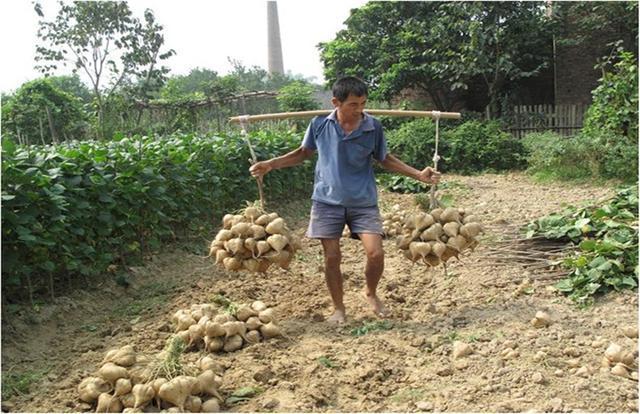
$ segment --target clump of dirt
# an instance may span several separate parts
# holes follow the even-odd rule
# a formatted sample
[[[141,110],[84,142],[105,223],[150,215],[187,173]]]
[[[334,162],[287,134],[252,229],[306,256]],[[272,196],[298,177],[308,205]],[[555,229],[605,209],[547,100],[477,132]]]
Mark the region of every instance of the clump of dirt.
[[[378,289],[392,315],[385,322],[375,318],[362,294],[364,287],[364,251],[357,240],[343,239],[343,268],[347,322],[339,327],[323,322],[332,310],[322,271],[322,250],[318,241],[305,239],[288,272],[279,268],[264,275],[224,272],[203,257],[179,251],[157,256],[143,267],[132,269],[131,284],[127,289],[106,281],[99,291],[76,292],[41,307],[39,313],[3,310],[2,358],[4,394],[8,373],[17,379],[32,378],[28,391],[3,399],[3,411],[88,412],[92,407],[78,400],[77,383],[92,373],[107,349],[130,344],[143,353],[161,350],[172,331],[169,320],[174,311],[198,303],[209,303],[219,294],[243,304],[258,299],[277,310],[285,335],[232,353],[212,354],[226,368],[220,392],[226,397],[244,386],[261,390],[248,399],[223,404],[223,410],[240,412],[271,411],[383,411],[394,412],[437,411],[480,412],[541,411],[638,412],[637,292],[610,293],[588,309],[579,309],[550,286],[556,281],[543,278],[543,274],[509,263],[498,266],[482,252],[517,226],[571,204],[611,197],[611,189],[585,185],[537,184],[522,174],[445,177],[452,184],[447,191],[456,207],[472,209],[487,227],[478,248],[449,263],[447,271],[411,265],[391,240],[385,240],[385,272]],[[611,341],[632,353],[635,360],[629,377],[615,376],[602,362]],[[381,192],[382,209],[398,204],[407,211],[415,208],[413,196]],[[292,211],[279,211],[299,237],[304,235],[306,219],[290,215]],[[539,311],[548,315],[550,321],[537,327],[531,322]],[[192,360],[204,353],[199,350],[184,357]]]

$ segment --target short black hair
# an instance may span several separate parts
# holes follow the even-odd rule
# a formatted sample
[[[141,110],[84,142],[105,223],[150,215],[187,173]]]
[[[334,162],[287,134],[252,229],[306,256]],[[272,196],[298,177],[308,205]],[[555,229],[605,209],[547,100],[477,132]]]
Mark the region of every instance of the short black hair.
[[[346,76],[337,80],[333,85],[332,90],[333,96],[340,101],[343,102],[347,99],[350,94],[352,94],[358,97],[368,96],[368,90],[367,86],[365,82],[359,78],[352,76]]]

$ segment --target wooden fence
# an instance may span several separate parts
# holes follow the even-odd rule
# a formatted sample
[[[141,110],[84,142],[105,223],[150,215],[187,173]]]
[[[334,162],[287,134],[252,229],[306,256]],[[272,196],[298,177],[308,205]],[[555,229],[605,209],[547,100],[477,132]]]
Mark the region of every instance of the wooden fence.
[[[527,134],[532,132],[553,131],[561,135],[566,136],[576,135],[583,126],[583,119],[589,105],[523,105],[513,107],[513,112],[509,117],[509,130],[516,138],[520,138]]]

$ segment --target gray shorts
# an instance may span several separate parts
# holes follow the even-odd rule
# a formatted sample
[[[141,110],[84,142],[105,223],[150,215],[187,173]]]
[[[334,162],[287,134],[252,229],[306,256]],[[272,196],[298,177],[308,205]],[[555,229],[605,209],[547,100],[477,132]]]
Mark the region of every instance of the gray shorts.
[[[327,239],[337,239],[341,238],[345,223],[351,231],[352,238],[359,238],[357,234],[364,233],[370,233],[383,235],[382,222],[379,210],[377,206],[367,207],[347,207],[332,205],[313,200],[312,205],[308,230],[306,235],[310,238]]]

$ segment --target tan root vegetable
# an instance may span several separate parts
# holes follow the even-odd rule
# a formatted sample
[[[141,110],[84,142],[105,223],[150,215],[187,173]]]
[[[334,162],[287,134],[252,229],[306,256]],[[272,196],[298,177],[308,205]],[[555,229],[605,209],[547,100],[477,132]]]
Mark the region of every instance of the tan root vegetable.
[[[424,257],[431,252],[431,247],[428,243],[424,242],[413,242],[409,244],[409,249],[411,256],[411,260],[415,262],[415,261]]]
[[[98,413],[110,413],[121,412],[123,408],[121,402],[119,398],[106,393],[99,394],[98,401],[96,411]]]
[[[242,305],[237,309],[236,313],[236,317],[239,321],[243,321],[243,322],[247,321],[250,317],[255,316],[259,314],[249,306],[247,305]]]
[[[248,330],[252,330],[259,329],[259,328],[262,324],[262,323],[258,317],[254,316],[252,316],[246,320],[245,325],[246,325]]]
[[[284,219],[278,217],[272,221],[268,223],[265,227],[266,232],[272,235],[276,234],[280,234],[284,232],[285,230],[285,224]]]
[[[433,209],[430,213],[436,222],[441,221],[441,215],[443,211],[443,209],[439,208],[435,208],[437,209]]]
[[[181,340],[184,344],[187,344],[188,343],[190,339],[189,331],[187,328],[186,330],[180,331],[175,334],[175,336]]]
[[[243,342],[243,338],[239,335],[233,335],[226,339],[225,340],[223,350],[226,352],[232,352],[242,348]]]
[[[249,330],[245,335],[246,342],[252,344],[258,343],[260,342],[262,338],[260,332],[257,330]]]
[[[267,309],[267,305],[264,302],[260,301],[255,301],[251,304],[251,308],[258,313],[266,309]]]
[[[130,380],[125,378],[119,378],[115,383],[115,387],[114,396],[121,396],[127,394],[131,392],[132,386],[132,384]]]
[[[145,412],[141,409],[137,408],[127,407],[128,408],[124,408],[123,413],[142,413]]]
[[[188,348],[202,340],[205,334],[205,326],[197,324],[195,324],[190,326],[188,330],[189,332],[189,341],[187,344],[187,348]]]
[[[205,413],[215,413],[220,412],[220,406],[219,401],[215,398],[211,398],[211,399],[204,401],[200,409],[200,412]]]
[[[401,236],[397,239],[396,243],[398,247],[399,248],[403,250],[408,249],[409,246],[412,241],[412,237],[408,235],[404,235],[406,236]]]
[[[238,223],[231,227],[230,231],[236,236],[241,237],[247,235],[251,226],[249,223],[241,222]]]
[[[235,318],[232,316],[228,314],[224,313],[225,314],[220,314],[215,316],[213,322],[223,325],[225,322],[235,321]]]
[[[231,253],[234,255],[236,255],[240,254],[246,250],[244,246],[244,239],[238,237],[227,241],[225,244],[225,248]]]
[[[192,395],[189,395],[185,401],[184,409],[187,412],[197,413],[201,411],[202,401],[200,397]]]
[[[209,352],[217,352],[221,350],[223,348],[224,344],[224,338],[222,337],[210,337],[206,336],[204,341],[205,343],[205,349]]]
[[[216,322],[210,321],[205,324],[205,335],[208,336],[213,337],[224,336],[225,331],[221,324]]]
[[[456,221],[456,222],[460,220],[460,215],[457,209],[449,207],[448,206],[441,214],[439,220],[443,223],[453,222]]]
[[[156,395],[153,385],[149,384],[137,384],[133,386],[132,393],[134,397],[134,408],[142,407],[143,406],[154,398]]]
[[[229,240],[234,236],[232,232],[231,231],[226,229],[221,229],[216,236],[215,240],[221,241],[223,242]]]
[[[442,234],[443,232],[443,228],[441,224],[439,223],[435,223],[427,229],[423,231],[420,235],[420,239],[423,241],[439,240],[439,238]]]
[[[275,337],[280,336],[282,335],[282,331],[274,322],[270,322],[260,327],[260,333],[267,339]]]
[[[169,381],[165,378],[157,378],[150,383],[154,391],[155,398],[156,404],[159,408],[160,407],[160,403],[159,390],[162,385],[168,382]]]
[[[231,221],[232,221],[234,216],[231,214],[225,214],[223,217],[222,222],[223,220],[223,229],[229,230],[231,227]]]
[[[223,264],[226,270],[231,271],[233,271],[238,270],[242,268],[242,262],[238,259],[234,257],[228,257],[223,260]]]
[[[253,226],[252,224],[249,230],[249,234],[251,234],[254,239],[261,239],[265,237],[266,236],[266,232],[263,226],[258,225],[254,224]]]
[[[260,265],[258,260],[251,258],[242,261],[243,268],[251,272],[257,272],[259,269]]]
[[[271,247],[267,241],[261,240],[259,242],[258,240],[256,247],[258,252],[258,256],[261,256],[271,250]]]
[[[99,369],[98,374],[103,379],[111,384],[115,384],[116,381],[120,378],[128,378],[128,373],[126,369],[115,364],[111,362],[107,362]]]
[[[245,249],[249,251],[254,256],[256,255],[257,249],[257,241],[252,236],[244,240],[244,245]]]
[[[118,349],[107,352],[105,357],[104,362],[112,362],[120,366],[124,367],[128,367],[136,363],[136,357],[134,349],[132,345],[127,345]]]
[[[443,255],[446,249],[446,245],[443,243],[439,241],[435,241],[431,246],[431,250],[433,254],[439,258]]]
[[[179,331],[187,330],[192,325],[197,323],[195,319],[189,314],[183,313],[178,317],[177,322],[176,330]]]
[[[179,408],[181,412],[184,412],[184,405],[187,398],[190,394],[197,381],[194,377],[179,376],[160,386],[158,394],[160,398],[174,405]]]
[[[78,391],[81,400],[88,403],[92,403],[96,401],[100,394],[109,392],[111,388],[107,382],[103,378],[97,377],[86,377],[78,386]]]
[[[266,324],[270,322],[275,321],[276,317],[275,312],[273,308],[268,308],[261,311],[259,312],[258,317],[261,322]]]
[[[283,250],[286,246],[288,244],[288,240],[285,235],[279,234],[273,234],[266,239],[268,243],[275,251],[279,252]]]
[[[224,260],[225,259],[231,256],[230,253],[225,250],[218,250],[216,253],[216,264],[222,264]]]
[[[211,370],[216,374],[220,375],[224,372],[224,368],[220,364],[215,361],[215,359],[209,356],[205,356],[198,361],[197,365],[201,371]]]
[[[244,323],[245,322],[237,321],[223,323],[222,327],[225,329],[225,338],[229,338],[230,336],[239,335],[241,336],[245,334],[246,330],[246,327]]]
[[[135,404],[135,398],[131,392],[128,393],[123,395],[119,397],[122,404],[125,409],[125,413],[127,408],[132,409],[134,409],[133,408]]]
[[[264,226],[270,222],[270,219],[268,214],[263,214],[256,219],[254,223],[261,226]]]
[[[462,236],[460,235],[456,235],[458,236],[452,237],[447,241],[447,246],[450,247],[459,253],[460,252],[467,246],[467,240]],[[456,256],[457,258],[457,253]]]
[[[252,224],[255,220],[261,216],[261,213],[259,209],[255,207],[250,206],[245,209],[244,214],[245,218],[249,220]]]
[[[443,230],[446,235],[450,237],[454,237],[458,235],[459,227],[460,229],[460,224],[457,222],[449,222],[443,225]]]
[[[465,216],[463,220],[463,223],[466,224],[474,222],[478,222],[478,218],[476,216],[472,215],[467,215],[469,216]]]
[[[197,384],[196,389],[198,390],[197,394],[204,394],[208,396],[213,396],[223,401],[223,399],[218,390],[217,377],[213,370],[206,370],[197,376]]]

